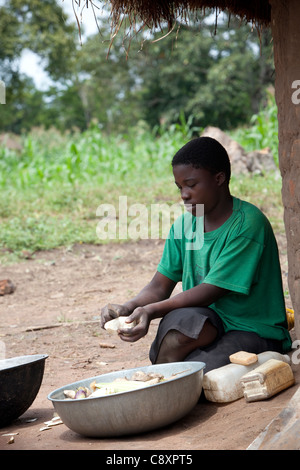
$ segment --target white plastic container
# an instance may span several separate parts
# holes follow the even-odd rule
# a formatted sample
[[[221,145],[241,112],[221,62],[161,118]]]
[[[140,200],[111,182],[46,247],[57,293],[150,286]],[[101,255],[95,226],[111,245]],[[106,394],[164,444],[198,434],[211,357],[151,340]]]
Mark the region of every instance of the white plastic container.
[[[290,364],[290,359],[288,355],[283,355],[273,351],[267,351],[257,355],[258,359],[257,362],[247,365],[243,365],[231,363],[217,369],[211,370],[204,375],[203,382],[203,389],[206,399],[213,402],[221,402],[219,403],[231,402],[243,397],[243,387],[240,380],[245,374],[271,359],[276,359]]]
[[[283,361],[279,361],[275,359],[271,359],[244,375],[241,379],[241,383],[243,388],[244,397],[247,402],[262,400],[270,397],[295,384],[295,380],[291,366]]]

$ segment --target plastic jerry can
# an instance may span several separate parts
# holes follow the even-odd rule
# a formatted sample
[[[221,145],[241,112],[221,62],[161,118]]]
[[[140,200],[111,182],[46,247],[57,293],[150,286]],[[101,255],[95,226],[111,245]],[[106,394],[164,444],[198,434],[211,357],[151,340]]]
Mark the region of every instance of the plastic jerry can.
[[[295,383],[294,376],[290,365],[282,361],[279,361],[275,359],[271,359],[244,375],[241,379],[241,385],[242,383],[244,397],[247,402],[262,400],[270,397],[289,387]]]
[[[288,355],[284,355],[273,351],[267,351],[257,355],[258,360],[254,363],[246,365],[231,363],[216,369],[210,371],[205,374],[203,378],[203,389],[206,399],[213,402],[221,402],[219,403],[231,402],[243,397],[244,394],[241,379],[244,375],[271,359],[276,359],[290,364],[290,359]]]

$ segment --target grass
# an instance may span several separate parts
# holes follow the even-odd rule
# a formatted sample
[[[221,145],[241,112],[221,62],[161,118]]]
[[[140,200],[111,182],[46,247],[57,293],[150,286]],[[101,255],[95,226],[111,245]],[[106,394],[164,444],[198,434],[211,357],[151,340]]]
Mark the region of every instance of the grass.
[[[244,147],[248,152],[259,149],[263,149],[269,147],[275,162],[278,167],[278,129],[277,108],[274,93],[268,91],[266,97],[266,103],[265,107],[261,109],[259,113],[253,115],[250,121],[249,126],[240,128],[231,133],[232,137]]]
[[[0,147],[0,263],[16,262],[29,253],[64,246],[69,247],[76,243],[104,243],[97,237],[96,228],[100,219],[96,214],[98,206],[105,203],[117,208],[119,204],[119,196],[127,196],[128,207],[136,202],[149,206],[154,203],[173,203],[179,200],[179,194],[173,182],[170,160],[175,152],[191,137],[189,124],[182,121],[181,124],[159,133],[152,133],[141,125],[125,135],[107,136],[100,132],[96,124],[83,134],[75,133],[62,135],[55,129],[47,130],[35,129],[28,135],[24,136],[22,153],[16,153]],[[259,206],[270,218],[275,231],[284,231],[281,198],[281,180],[277,173],[262,176],[257,175],[237,177],[233,175],[231,185],[232,194],[250,201]],[[254,129],[244,131],[238,130],[239,137],[248,151],[251,146]],[[274,135],[268,145],[274,145]]]
[[[100,204],[108,203],[117,207],[119,195],[128,195],[128,205],[138,202],[145,204],[150,201],[159,201],[161,194],[164,200],[169,198],[171,176],[169,156],[183,143],[183,136],[175,133],[157,139],[152,133],[141,130],[131,134],[112,137],[103,136],[95,126],[85,133],[61,136],[57,130],[46,131],[36,129],[29,135],[24,137],[23,150],[21,154],[0,149],[0,241],[0,258],[2,262],[13,261],[22,256],[24,251],[36,251],[71,245],[75,243],[100,243],[96,233],[97,218],[96,211]]]

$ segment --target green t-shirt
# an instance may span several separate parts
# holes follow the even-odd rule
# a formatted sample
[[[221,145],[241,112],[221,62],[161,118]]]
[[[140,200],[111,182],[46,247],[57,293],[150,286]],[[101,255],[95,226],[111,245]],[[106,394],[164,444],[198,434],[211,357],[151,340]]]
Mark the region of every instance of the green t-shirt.
[[[287,327],[286,314],[277,244],[272,228],[267,218],[258,208],[251,204],[234,197],[233,202],[233,213],[222,226],[212,232],[203,232],[203,217],[195,217],[187,212],[179,217],[172,226],[168,237],[166,241],[162,258],[158,266],[158,271],[175,282],[182,282],[183,291],[205,282],[231,291],[209,307],[215,310],[223,321],[225,332],[231,330],[243,330],[255,332],[262,337],[274,339],[283,341],[283,347],[286,352],[291,348],[291,340]]]

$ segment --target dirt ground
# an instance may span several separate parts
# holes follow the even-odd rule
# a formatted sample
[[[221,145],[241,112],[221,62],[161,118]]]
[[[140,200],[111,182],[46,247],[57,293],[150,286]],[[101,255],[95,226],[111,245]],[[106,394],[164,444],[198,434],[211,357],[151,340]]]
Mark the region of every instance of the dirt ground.
[[[4,428],[0,429],[0,450],[150,450],[245,450],[288,402],[298,388],[299,372],[293,365],[297,384],[268,400],[250,403],[242,399],[228,404],[200,403],[183,419],[165,428],[144,434],[119,438],[93,439],[79,436],[62,424],[43,431],[44,422],[52,418],[54,411],[52,404],[47,398],[48,394],[55,389],[75,381],[113,371],[141,366],[149,364],[148,351],[155,334],[158,320],[152,324],[147,337],[134,344],[126,343],[100,329],[98,322],[101,307],[109,302],[120,303],[136,294],[152,277],[162,252],[163,241],[141,241],[136,243],[102,246],[76,245],[70,250],[62,249],[38,253],[18,264],[2,267],[0,279],[11,279],[16,286],[15,293],[0,297],[0,338],[5,344],[7,357],[31,354],[48,354],[43,381],[39,393],[30,408],[19,418]],[[284,237],[279,238],[284,283],[286,283],[286,250]],[[15,433],[13,443],[9,443],[11,433]]]

